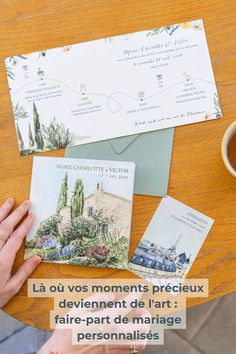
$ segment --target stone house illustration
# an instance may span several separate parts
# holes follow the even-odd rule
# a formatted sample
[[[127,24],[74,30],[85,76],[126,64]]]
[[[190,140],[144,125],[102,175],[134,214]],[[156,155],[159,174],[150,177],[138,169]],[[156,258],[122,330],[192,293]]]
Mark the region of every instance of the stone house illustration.
[[[114,221],[112,224],[102,224],[101,229],[101,233],[105,235],[109,233],[114,234],[118,234],[118,236],[124,236],[129,237],[130,234],[131,222],[130,218],[132,205],[130,200],[126,198],[104,191],[103,188],[102,182],[97,182],[96,184],[94,193],[90,194],[89,196],[85,197],[84,204],[84,208],[82,216],[86,218],[91,218],[96,210],[102,210],[106,216],[112,216]],[[62,224],[65,224],[71,220],[71,211],[70,206],[67,206],[60,211],[60,215],[62,216]]]

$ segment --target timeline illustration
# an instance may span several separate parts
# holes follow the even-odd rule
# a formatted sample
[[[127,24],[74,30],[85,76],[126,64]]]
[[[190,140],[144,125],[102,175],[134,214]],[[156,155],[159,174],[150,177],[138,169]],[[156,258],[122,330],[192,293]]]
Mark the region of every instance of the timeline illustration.
[[[52,49],[30,54],[7,58],[6,65],[18,141],[21,153],[28,154],[39,151],[45,151],[72,145],[82,144],[155,130],[222,117],[222,115],[202,20],[165,27],[158,29],[119,36]],[[58,131],[58,143],[51,142],[50,131]]]

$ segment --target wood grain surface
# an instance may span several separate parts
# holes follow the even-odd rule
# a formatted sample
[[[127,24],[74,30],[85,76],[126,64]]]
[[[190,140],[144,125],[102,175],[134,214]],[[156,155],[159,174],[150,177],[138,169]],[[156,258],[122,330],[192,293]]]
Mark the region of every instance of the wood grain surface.
[[[236,0],[230,0],[171,0],[167,1],[145,0],[90,0],[86,1],[70,0],[1,0],[0,5],[0,162],[0,202],[10,196],[14,197],[17,205],[24,199],[28,199],[31,174],[32,157],[20,157],[18,150],[3,59],[8,56],[36,51],[131,32],[202,18],[204,20],[209,47],[223,111],[223,119],[176,128],[169,187],[169,195],[215,219],[215,223],[192,268],[189,277],[200,278],[209,278],[210,291],[208,299],[189,299],[188,307],[236,290],[236,180],[226,170],[221,159],[220,146],[223,134],[229,124],[236,119]],[[27,298],[26,283],[22,290],[4,309],[9,314],[25,323],[45,329],[49,329],[49,309],[53,307],[52,300]],[[96,277],[129,278],[135,276],[125,271],[89,268],[65,265],[41,264],[32,277],[39,278],[49,277],[54,278],[91,278]],[[134,251],[161,198],[135,195],[134,204],[130,255]],[[23,262],[23,247],[16,258],[15,269]],[[64,150],[44,154],[48,156],[63,156]]]

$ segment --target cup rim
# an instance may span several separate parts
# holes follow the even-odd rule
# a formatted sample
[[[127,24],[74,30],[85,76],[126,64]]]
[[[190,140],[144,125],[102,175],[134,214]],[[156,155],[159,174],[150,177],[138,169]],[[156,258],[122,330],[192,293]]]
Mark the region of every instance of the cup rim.
[[[221,153],[223,161],[228,171],[235,177],[236,177],[236,171],[232,166],[229,161],[227,154],[227,148],[229,140],[231,137],[233,131],[235,130],[236,133],[236,119],[234,122],[229,125],[224,134],[221,145]]]

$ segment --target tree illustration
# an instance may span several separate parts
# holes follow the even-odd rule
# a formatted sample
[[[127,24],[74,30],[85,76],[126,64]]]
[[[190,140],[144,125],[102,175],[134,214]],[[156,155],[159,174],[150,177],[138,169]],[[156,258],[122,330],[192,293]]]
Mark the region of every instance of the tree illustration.
[[[43,150],[44,146],[44,142],[40,127],[39,116],[35,103],[33,103],[33,119],[34,123],[35,141],[38,149]]]
[[[19,140],[21,150],[25,149],[24,148],[24,143],[19,127],[17,123],[17,130],[18,142]]]
[[[57,215],[58,215],[63,208],[67,205],[68,193],[68,177],[67,173],[66,173],[63,179],[59,196],[58,200],[57,209],[56,211]]]
[[[72,220],[77,217],[82,216],[84,208],[84,187],[83,183],[81,179],[77,179],[72,196],[71,201],[71,218]]]
[[[29,122],[28,131],[28,136],[29,142],[29,146],[32,147],[34,146],[34,140],[32,132],[30,123]]]

